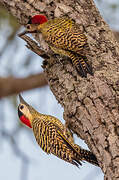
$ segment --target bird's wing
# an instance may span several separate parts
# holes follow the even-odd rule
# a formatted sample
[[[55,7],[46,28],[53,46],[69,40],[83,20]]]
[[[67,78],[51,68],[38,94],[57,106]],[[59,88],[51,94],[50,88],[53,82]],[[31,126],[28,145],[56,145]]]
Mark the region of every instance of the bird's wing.
[[[62,134],[62,130],[49,121],[42,121],[38,118],[35,118],[32,124],[34,134],[37,142],[44,151],[48,154],[52,153],[53,154],[62,159],[66,161],[76,165],[81,164],[79,160],[76,163],[76,157],[78,154],[78,153],[72,143],[68,141],[68,139]]]
[[[32,125],[33,129],[33,132],[37,142],[44,151],[48,154],[52,153],[51,152],[50,144],[49,133],[49,128],[45,122],[40,120],[39,118],[35,118],[33,121]]]
[[[56,126],[58,127],[63,131],[64,130],[64,126],[61,121],[53,116],[49,115],[45,115],[46,120],[46,122],[48,118],[48,121],[52,123]]]
[[[50,117],[49,120],[52,124],[54,124],[57,129],[60,129],[61,133],[65,135],[66,138],[70,141],[74,142],[74,140],[72,134],[68,128],[65,128],[67,127],[63,124],[62,123],[60,120],[50,115],[47,116]]]
[[[87,39],[84,33],[81,32],[80,29],[77,28],[77,26],[73,25],[68,28],[66,25],[66,27],[62,25],[61,27],[57,27],[53,28],[52,26],[54,25],[49,25],[48,29],[47,27],[47,32],[45,32],[45,39],[50,45],[55,47],[59,49],[68,50],[75,52],[79,54],[80,54],[81,51],[83,51],[83,46],[87,44]]]
[[[40,146],[45,152],[50,153],[51,142],[55,143],[54,142],[53,137],[56,137],[56,133],[58,136],[58,133],[63,136],[64,132],[64,126],[58,119],[51,116],[48,116],[49,120],[48,121],[44,119],[44,120],[41,121],[39,118],[35,118],[33,121],[32,125],[34,134],[37,142]],[[68,130],[65,132],[66,134],[67,135],[63,137],[69,139],[71,135],[69,131]],[[46,116],[43,117],[46,118]],[[55,132],[55,136],[54,134]]]
[[[69,142],[69,141],[65,136],[60,129],[56,127],[53,123],[50,123],[49,128],[49,137],[51,149],[51,153],[64,160],[71,163],[76,165],[77,167],[79,163],[81,165],[80,159],[77,151],[73,145],[73,143]],[[78,155],[78,159],[77,161],[77,157]]]

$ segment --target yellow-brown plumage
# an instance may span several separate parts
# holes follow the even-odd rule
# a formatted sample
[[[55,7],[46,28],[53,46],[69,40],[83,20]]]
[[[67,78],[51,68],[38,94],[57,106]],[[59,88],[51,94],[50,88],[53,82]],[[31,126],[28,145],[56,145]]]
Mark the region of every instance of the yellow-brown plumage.
[[[21,96],[20,97],[20,104],[18,108],[18,112],[20,120],[25,124],[28,126],[33,128],[33,132],[37,142],[44,151],[48,154],[53,154],[61,159],[62,159],[77,166],[80,165],[81,165],[81,161],[85,160],[95,165],[99,165],[98,164],[97,160],[94,154],[87,150],[82,149],[81,147],[75,144],[72,136],[69,130],[56,118],[52,116],[48,115],[41,114],[38,112],[32,107],[25,102]]]
[[[27,34],[28,32],[32,33],[33,32],[42,33],[42,35],[44,39],[49,45],[52,50],[56,53],[61,55],[68,56],[72,61],[72,62],[82,77],[87,77],[87,73],[91,73],[89,74],[93,75],[92,69],[88,62],[85,51],[85,49],[88,45],[87,44],[87,40],[86,36],[82,33],[78,27],[74,22],[74,21],[66,17],[61,17],[63,18],[57,18],[50,20],[41,24],[40,25],[40,21],[38,25],[37,21],[29,21],[30,24],[27,25],[27,30],[28,28]]]

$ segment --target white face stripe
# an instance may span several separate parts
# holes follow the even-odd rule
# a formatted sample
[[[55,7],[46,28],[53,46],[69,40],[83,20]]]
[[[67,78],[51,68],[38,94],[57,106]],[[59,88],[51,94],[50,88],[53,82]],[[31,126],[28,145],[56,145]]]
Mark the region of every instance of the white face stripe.
[[[19,109],[22,114],[31,121],[32,117],[31,113],[30,112],[28,107],[24,104],[20,103],[19,105]]]

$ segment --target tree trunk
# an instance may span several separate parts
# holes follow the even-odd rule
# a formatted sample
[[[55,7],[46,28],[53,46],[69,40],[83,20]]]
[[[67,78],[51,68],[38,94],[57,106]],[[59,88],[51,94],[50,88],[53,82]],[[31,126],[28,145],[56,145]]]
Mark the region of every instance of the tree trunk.
[[[90,49],[90,53],[87,54],[88,59],[92,63],[94,74],[94,76],[90,76],[89,74],[87,78],[81,78],[78,74],[75,69],[67,58],[63,58],[62,63],[55,60],[55,63],[51,63],[54,59],[51,55],[50,61],[45,68],[45,73],[50,87],[55,96],[58,101],[64,108],[64,118],[68,124],[71,129],[86,142],[91,150],[97,157],[99,161],[101,167],[105,175],[105,180],[115,180],[119,179],[119,86],[119,47],[112,32],[111,31],[108,26],[100,15],[93,1],[94,0],[86,0],[88,1],[80,0],[59,0],[44,0],[43,2],[39,0],[34,1],[34,0],[21,1],[15,0],[0,0],[1,3],[5,5],[12,14],[17,17],[17,18],[21,24],[25,24],[28,20],[29,16],[40,13],[45,14],[49,19],[67,14],[71,18],[75,20],[77,24],[83,24],[84,28],[84,32],[87,36]],[[42,41],[41,46],[45,46],[44,42]],[[47,54],[52,55],[49,50]]]

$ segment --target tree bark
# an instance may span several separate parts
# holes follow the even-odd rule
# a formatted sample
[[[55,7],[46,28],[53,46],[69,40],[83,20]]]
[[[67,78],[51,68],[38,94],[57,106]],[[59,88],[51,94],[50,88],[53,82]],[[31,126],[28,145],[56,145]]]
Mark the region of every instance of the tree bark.
[[[119,32],[115,31],[113,31],[113,32],[115,36],[117,41],[119,42]]]
[[[18,21],[22,24],[24,24],[28,21],[28,17],[35,14],[42,13],[46,15],[49,19],[61,16],[66,15],[75,20],[77,24],[83,24],[83,28],[84,32],[87,36],[90,49],[90,53],[87,54],[88,59],[92,64],[94,72],[94,76],[90,76],[89,74],[87,78],[81,78],[78,74],[75,69],[67,58],[63,58],[62,63],[55,60],[55,64],[50,62],[54,61],[54,57],[51,56],[50,60],[45,67],[45,73],[49,84],[51,89],[59,103],[64,107],[64,118],[68,124],[71,129],[86,142],[91,150],[97,157],[99,161],[101,167],[105,175],[105,180],[115,180],[119,179],[119,87],[119,46],[115,39],[115,38],[109,27],[104,21],[99,12],[95,6],[93,0],[86,0],[88,1],[80,0],[53,0],[44,0],[43,2],[39,0],[34,1],[34,0],[21,1],[15,0],[7,1],[9,0],[0,0],[13,15],[17,17]],[[50,51],[45,49],[45,52],[49,55],[53,55]],[[40,46],[45,47],[43,40]]]

